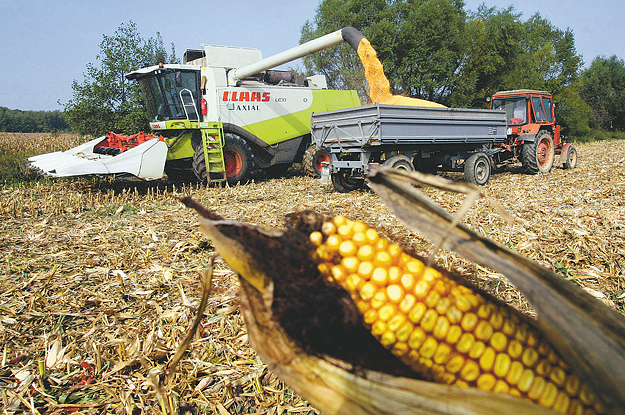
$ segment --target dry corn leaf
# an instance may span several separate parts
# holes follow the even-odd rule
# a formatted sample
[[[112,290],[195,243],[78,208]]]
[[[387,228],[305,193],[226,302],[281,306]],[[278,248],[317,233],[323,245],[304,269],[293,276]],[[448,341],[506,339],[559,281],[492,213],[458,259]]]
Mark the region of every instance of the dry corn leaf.
[[[477,234],[463,225],[451,226],[455,218],[406,181],[421,185],[427,185],[422,175],[396,170],[380,168],[370,177],[370,186],[401,221],[409,228],[436,242],[445,234],[443,248],[453,251],[476,263],[493,269],[503,274],[521,291],[536,310],[538,325],[560,354],[593,389],[604,405],[608,414],[625,414],[625,323],[625,319],[619,314],[552,271],[507,248]]]

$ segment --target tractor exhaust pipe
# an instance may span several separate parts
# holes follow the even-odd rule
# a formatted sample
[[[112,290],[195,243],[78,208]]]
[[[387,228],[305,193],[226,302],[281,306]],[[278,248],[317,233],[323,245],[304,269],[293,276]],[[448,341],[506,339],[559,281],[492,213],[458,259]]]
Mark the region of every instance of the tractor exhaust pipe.
[[[269,57],[247,66],[230,70],[228,74],[228,86],[235,86],[239,80],[280,65],[308,55],[315,52],[346,42],[356,50],[360,41],[364,36],[356,29],[351,27],[344,28],[292,48],[288,50]]]

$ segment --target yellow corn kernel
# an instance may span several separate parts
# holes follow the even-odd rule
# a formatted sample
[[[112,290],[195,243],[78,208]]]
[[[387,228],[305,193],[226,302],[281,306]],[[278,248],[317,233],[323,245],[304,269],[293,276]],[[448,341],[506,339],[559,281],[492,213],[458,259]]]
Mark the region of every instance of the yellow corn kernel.
[[[512,385],[516,385],[520,380],[524,370],[523,364],[518,361],[513,361],[510,367],[510,369],[506,377],[507,382]]]
[[[387,299],[384,291],[377,291],[373,297],[370,303],[372,308],[377,309],[379,308],[386,303]]]
[[[405,322],[396,332],[396,334],[398,341],[402,342],[406,342],[415,328],[413,324],[409,322]]]
[[[360,300],[361,301],[357,301],[357,307],[360,313],[363,314],[370,309],[370,306],[368,302]]]
[[[518,359],[523,353],[523,347],[521,343],[517,340],[512,340],[509,344],[508,349],[508,353],[512,359]]]
[[[332,258],[333,255],[324,244],[316,248],[316,253],[318,257],[324,261],[328,261],[329,262]]]
[[[461,322],[461,326],[464,330],[468,332],[473,331],[473,329],[477,326],[478,320],[477,316],[475,314],[471,313],[466,313],[463,318]]]
[[[496,358],[493,371],[497,376],[501,378],[505,377],[508,373],[511,367],[512,362],[509,356],[503,353],[499,353]]]
[[[393,315],[395,312],[395,307],[389,304],[382,306],[378,311],[378,316],[380,320],[385,321],[389,320]]]
[[[412,350],[416,350],[420,348],[423,343],[425,342],[426,336],[425,332],[420,328],[417,328],[411,333],[408,344],[409,346]]]
[[[423,273],[422,278],[424,280],[430,282],[437,280],[442,276],[440,272],[432,268],[426,267]]]
[[[391,351],[396,356],[401,357],[405,355],[409,350],[408,344],[400,342],[396,342],[398,343],[395,343]]]
[[[436,351],[433,357],[433,361],[438,364],[440,365],[444,363],[448,358],[452,351],[451,347],[444,343],[441,343],[436,350]]]
[[[503,327],[504,317],[503,313],[495,311],[496,312],[493,312],[489,321],[489,322],[493,327],[495,330],[499,330]]]
[[[355,243],[351,240],[346,240],[348,241],[343,241],[339,246],[339,251],[338,249],[339,254],[345,257],[355,255],[357,251],[357,247]]]
[[[401,276],[401,280],[400,281],[403,287],[407,290],[412,290],[415,284],[415,279],[413,275],[409,273],[406,273]]]
[[[399,306],[400,310],[404,313],[408,314],[416,302],[416,298],[411,294],[405,294]]]
[[[326,249],[331,252],[337,252],[341,243],[341,239],[338,235],[334,234],[328,237],[325,244]]]
[[[527,347],[524,351],[521,359],[524,364],[529,367],[533,367],[536,363],[538,360],[539,356],[537,352],[533,349]]]
[[[485,391],[491,391],[494,387],[497,381],[495,377],[493,375],[489,373],[485,373],[485,374],[480,375],[477,380],[477,387],[482,390]]]
[[[561,368],[559,367],[555,367],[550,374],[550,379],[559,387],[563,387],[565,383],[566,379],[566,375],[565,371]]]
[[[379,285],[380,286],[386,285],[388,281],[388,273],[386,269],[382,267],[376,267],[373,271],[372,275],[371,276],[371,281]]]
[[[392,283],[399,283],[401,278],[402,272],[400,268],[396,266],[393,266],[388,269],[389,282]]]
[[[418,279],[420,279],[422,274],[424,270],[424,265],[422,262],[411,257],[411,260],[407,262],[405,266],[406,270]]]
[[[480,369],[477,363],[471,360],[467,360],[460,372],[460,377],[467,382],[471,382],[477,379],[480,373]]]
[[[555,404],[558,393],[558,389],[555,385],[551,383],[547,383],[544,390],[542,395],[539,401],[540,405],[550,408]]]
[[[485,371],[491,371],[495,363],[496,353],[492,347],[486,347],[483,352],[479,360],[479,364],[481,368]]]
[[[455,297],[455,303],[459,310],[463,311],[461,312],[466,312],[470,310],[471,308],[471,304],[465,295],[460,295]]]
[[[446,364],[446,368],[449,372],[453,374],[456,373],[461,370],[465,362],[465,360],[461,355],[456,355],[450,359],[449,360]]]
[[[395,303],[399,303],[402,299],[403,297],[404,291],[402,287],[396,284],[392,284],[394,285],[389,285],[386,289],[386,293],[389,300]]]
[[[440,314],[445,314],[448,310],[451,304],[451,300],[447,297],[442,297],[437,303],[435,307],[436,311]]]
[[[376,289],[375,285],[369,282],[365,282],[360,289],[359,293],[362,300],[367,301],[371,300],[375,294],[376,293]]]
[[[351,238],[354,232],[353,227],[348,224],[344,224],[337,227],[337,233],[343,240]]]
[[[460,353],[465,353],[469,352],[472,348],[475,342],[474,336],[470,333],[465,332],[460,338],[458,342],[457,349]]]
[[[428,308],[434,308],[435,306],[441,298],[441,296],[437,291],[433,290],[431,290],[429,294],[427,296],[425,300],[425,303]]]
[[[419,350],[420,355],[425,358],[429,359],[432,358],[438,346],[438,342],[432,337],[428,337],[423,344]]]
[[[426,311],[426,309],[425,305],[421,303],[417,303],[412,309],[409,314],[409,318],[412,322],[416,324],[420,322],[422,318]]]
[[[460,310],[455,306],[452,305],[447,311],[447,316],[450,322],[450,323],[455,324],[460,322],[462,318],[462,314]]]
[[[546,384],[544,378],[538,376],[534,378],[532,385],[529,391],[528,395],[531,399],[535,400],[541,397],[544,391]]]
[[[388,329],[394,332],[398,330],[399,328],[406,320],[405,316],[402,314],[398,313],[393,316],[388,322]]]
[[[391,331],[387,329],[380,337],[380,344],[382,344],[382,346],[387,347],[387,348],[391,346],[396,342],[396,338],[395,334]]]
[[[367,240],[369,244],[373,245],[377,243],[379,236],[378,232],[373,229],[370,228],[365,231],[365,235]]]
[[[503,324],[502,331],[505,335],[509,336],[513,335],[516,329],[516,323],[511,319],[505,319],[504,323]]]
[[[428,309],[423,316],[422,320],[421,321],[421,327],[427,332],[432,332],[434,328],[438,315],[435,310],[431,309]]]
[[[493,333],[493,329],[491,325],[490,324],[483,321],[477,325],[477,326],[475,330],[475,335],[477,339],[486,341],[489,340]]]
[[[319,272],[323,275],[330,275],[331,271],[331,269],[328,265],[327,263],[320,263],[318,266],[318,268]]]
[[[379,238],[375,246],[379,251],[385,251],[388,247],[389,243],[388,239],[384,238]]]
[[[356,229],[354,229],[354,234],[352,238],[352,241],[358,246],[364,245],[367,241],[365,234],[362,232],[356,231]]]
[[[345,282],[346,287],[347,287],[350,292],[354,292],[358,290],[362,286],[363,282],[359,275],[355,274],[350,274],[347,278]]]
[[[502,333],[500,332],[495,332],[497,333],[493,333],[492,337],[490,339],[490,343],[493,348],[498,352],[502,352],[506,349],[508,344],[507,345],[508,340],[506,336]]]
[[[414,292],[417,298],[423,298],[426,296],[430,289],[430,287],[429,283],[423,280],[421,280],[415,285]]]
[[[484,304],[482,305],[480,305],[478,309],[477,314],[480,319],[486,320],[490,317],[491,311],[490,307],[487,306],[489,305]]]
[[[451,325],[453,326],[450,326],[446,336],[445,341],[449,344],[453,345],[457,343],[463,333],[461,327],[456,325]]]
[[[534,372],[530,369],[524,369],[519,380],[518,385],[518,389],[523,392],[528,392],[530,389],[533,383],[535,377]]]
[[[528,336],[526,341],[527,345],[533,348],[537,347],[538,341],[535,335],[530,331],[528,331]]]
[[[390,267],[392,264],[392,260],[390,255],[385,251],[380,251],[375,254],[374,261],[374,263],[378,266],[386,268]]]
[[[486,347],[484,343],[480,341],[476,341],[473,345],[470,351],[469,352],[469,356],[473,359],[479,359],[482,355]]]
[[[336,231],[336,227],[334,223],[332,222],[324,222],[321,227],[321,231],[324,235],[329,236],[335,233]]]
[[[584,415],[583,412],[583,407],[582,403],[578,400],[571,400],[570,404],[569,409],[566,414],[573,415]]]
[[[559,358],[551,349],[548,354],[547,358],[550,363],[554,364],[558,363],[559,359]]]
[[[386,331],[387,327],[385,323],[379,320],[378,320],[372,325],[371,329],[371,333],[375,336],[378,337],[380,336]]]
[[[566,413],[569,407],[570,402],[570,398],[569,397],[565,392],[561,391],[560,391],[557,396],[554,405],[552,409],[560,413]]]
[[[500,393],[508,393],[510,389],[508,384],[505,382],[501,380],[497,380],[497,381],[493,389],[493,392]]]
[[[361,261],[371,261],[374,257],[375,256],[375,252],[372,246],[370,245],[363,245],[358,249],[357,256]]]
[[[363,320],[366,324],[371,325],[376,321],[377,317],[377,311],[372,309],[366,311],[363,315]]]
[[[356,273],[359,265],[359,260],[355,257],[346,257],[341,261],[341,265],[350,273]]]
[[[586,384],[582,385],[580,390],[579,397],[582,403],[586,405],[590,405],[591,404],[595,401],[595,396],[588,388]]]
[[[323,235],[321,232],[317,231],[314,231],[316,232],[312,232],[309,236],[309,239],[313,245],[318,246],[322,244],[323,242]]]
[[[444,316],[439,316],[436,321],[433,332],[434,337],[440,340],[445,339],[447,335],[450,325],[448,319]]]
[[[522,325],[520,326],[518,326],[516,330],[515,337],[518,341],[523,342],[525,342],[527,338],[528,333],[526,327]]]
[[[369,280],[373,271],[373,264],[370,262],[361,262],[358,267],[358,274],[365,280]]]
[[[537,366],[536,367],[536,371],[538,375],[543,376],[548,376],[552,370],[552,366],[551,365],[547,360],[544,359],[539,361]]]

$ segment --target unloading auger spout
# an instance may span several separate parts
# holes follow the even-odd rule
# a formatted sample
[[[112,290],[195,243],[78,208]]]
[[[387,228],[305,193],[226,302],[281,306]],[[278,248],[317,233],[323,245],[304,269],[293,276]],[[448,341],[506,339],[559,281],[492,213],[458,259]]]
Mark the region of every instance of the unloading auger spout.
[[[247,77],[306,56],[310,54],[339,44],[346,41],[354,50],[358,51],[358,46],[361,40],[364,36],[356,29],[352,27],[347,27],[302,44],[244,67],[233,69],[228,72],[228,85],[232,86],[236,85],[238,81]]]

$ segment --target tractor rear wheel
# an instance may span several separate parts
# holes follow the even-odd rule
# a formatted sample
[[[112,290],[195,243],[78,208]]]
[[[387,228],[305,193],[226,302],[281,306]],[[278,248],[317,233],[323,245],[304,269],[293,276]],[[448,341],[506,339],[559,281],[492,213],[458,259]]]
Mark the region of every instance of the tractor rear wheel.
[[[334,187],[338,192],[345,193],[362,188],[364,184],[364,179],[359,178],[355,178],[350,175],[350,171],[346,169],[343,169],[338,172],[331,174],[331,180]]]
[[[569,145],[566,150],[566,155],[565,153],[566,158],[563,164],[563,168],[566,169],[572,169],[576,167],[578,163],[577,151],[576,150],[574,146],[570,145]]]
[[[555,156],[555,147],[551,134],[546,131],[539,132],[534,142],[523,144],[521,155],[521,161],[526,172],[533,174],[549,172],[553,168]]]
[[[321,170],[324,163],[330,163],[330,151],[325,148],[320,148],[314,145],[309,147],[304,154],[302,162],[305,173],[309,175],[317,178],[321,177]]]
[[[471,155],[464,163],[464,169],[465,181],[481,186],[485,185],[489,180],[491,173],[491,161],[486,154],[479,152]]]
[[[393,156],[386,160],[383,164],[385,166],[402,170],[413,171],[416,169],[410,159],[406,156],[402,154],[397,155]]]

